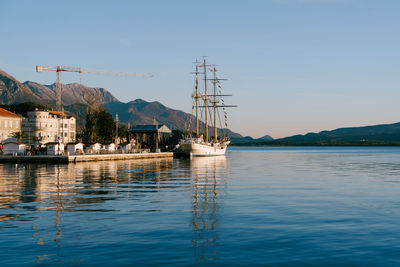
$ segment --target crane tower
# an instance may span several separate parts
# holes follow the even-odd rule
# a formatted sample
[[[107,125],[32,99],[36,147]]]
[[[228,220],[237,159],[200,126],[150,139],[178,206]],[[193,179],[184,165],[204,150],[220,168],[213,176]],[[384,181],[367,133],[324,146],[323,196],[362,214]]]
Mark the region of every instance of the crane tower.
[[[85,73],[92,74],[108,75],[121,76],[145,77],[154,77],[154,75],[152,74],[134,73],[130,73],[110,71],[105,71],[89,69],[86,69],[74,67],[65,67],[61,66],[49,67],[44,67],[40,65],[36,65],[36,72],[51,71],[55,71],[56,73],[56,107],[58,111],[61,111],[62,105],[62,101],[61,96],[62,92],[61,88],[60,75],[62,71],[67,72]]]

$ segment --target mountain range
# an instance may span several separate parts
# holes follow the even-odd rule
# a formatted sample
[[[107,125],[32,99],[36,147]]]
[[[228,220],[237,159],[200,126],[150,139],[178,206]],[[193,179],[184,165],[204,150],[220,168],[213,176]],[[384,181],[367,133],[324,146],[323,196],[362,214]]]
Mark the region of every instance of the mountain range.
[[[369,126],[340,128],[329,131],[322,131],[318,133],[308,133],[304,135],[297,135],[276,139],[267,140],[262,138],[254,139],[250,137],[236,138],[232,138],[232,143],[238,145],[250,145],[254,146],[273,145],[286,145],[284,146],[293,145],[333,145],[400,145],[400,123],[395,123],[391,124],[385,124]]]
[[[171,129],[176,129],[183,130],[191,115],[182,111],[169,108],[157,101],[149,102],[141,99],[137,99],[126,103],[120,101],[104,88],[97,88],[89,87],[76,83],[62,85],[62,101],[64,105],[64,109],[77,117],[78,127],[83,127],[86,115],[86,100],[91,97],[97,96],[104,106],[114,117],[117,112],[121,122],[133,125],[148,124],[153,124],[155,119],[160,124],[165,124]],[[248,144],[255,145],[335,145],[358,144],[400,144],[400,123],[395,123],[391,124],[386,124],[370,126],[341,128],[330,131],[322,131],[318,133],[310,133],[303,135],[296,135],[278,139],[274,139],[268,135],[255,139],[249,136],[243,137],[239,134],[228,130],[227,131],[231,138],[233,144],[244,145]],[[7,105],[15,103],[32,102],[54,107],[56,98],[55,91],[55,84],[45,85],[30,81],[22,83],[17,80],[13,77],[5,72],[0,70],[0,104],[5,104]],[[203,129],[205,124],[200,124]],[[192,122],[196,119],[192,117]]]
[[[318,133],[310,133],[303,135],[296,135],[274,140],[280,142],[287,142],[296,144],[319,143],[325,143],[329,144],[340,143],[363,143],[367,144],[376,143],[376,144],[383,143],[400,143],[400,123],[394,123],[392,124],[385,124],[370,126],[341,128],[330,131],[322,131]]]
[[[231,137],[231,142],[234,144],[239,144],[254,143],[270,141],[271,141],[275,140],[271,137],[272,136],[266,135],[260,138],[256,138],[256,139],[249,136],[236,138],[235,137]]]
[[[104,88],[97,88],[89,87],[76,83],[62,85],[62,102],[65,110],[77,117],[78,127],[83,127],[86,114],[86,99],[96,96],[103,103],[106,110],[114,116],[118,113],[120,121],[124,123],[130,123],[130,125],[153,124],[155,120],[160,124],[165,124],[171,129],[176,129],[183,130],[191,115],[182,111],[169,108],[157,101],[149,102],[141,99],[137,99],[126,103],[120,101]],[[33,102],[49,106],[54,107],[56,101],[55,84],[45,85],[30,81],[22,83],[10,75],[5,72],[0,70],[0,104],[4,104],[9,105],[14,103]],[[241,135],[228,129],[223,129],[233,138],[241,138]],[[204,127],[204,123],[200,126]]]

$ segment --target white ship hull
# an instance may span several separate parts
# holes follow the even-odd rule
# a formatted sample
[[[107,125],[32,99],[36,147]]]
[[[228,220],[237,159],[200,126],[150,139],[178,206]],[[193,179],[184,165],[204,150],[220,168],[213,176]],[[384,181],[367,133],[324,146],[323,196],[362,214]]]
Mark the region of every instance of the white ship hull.
[[[230,141],[226,141],[219,143],[208,143],[204,142],[199,138],[187,138],[189,139],[181,140],[180,144],[181,150],[182,148],[183,153],[189,156],[216,156],[225,155],[227,146],[229,145]]]

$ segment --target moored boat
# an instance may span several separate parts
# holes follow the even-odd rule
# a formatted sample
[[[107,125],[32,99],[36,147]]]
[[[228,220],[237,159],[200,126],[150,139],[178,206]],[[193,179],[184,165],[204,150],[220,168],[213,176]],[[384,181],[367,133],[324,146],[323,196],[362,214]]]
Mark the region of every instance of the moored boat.
[[[230,143],[227,135],[225,134],[222,138],[218,138],[217,117],[217,108],[223,108],[225,121],[225,125],[227,127],[225,107],[235,107],[226,105],[221,98],[223,96],[230,96],[228,95],[217,94],[217,87],[221,88],[220,83],[223,79],[217,78],[215,65],[207,65],[205,58],[201,65],[196,64],[195,75],[195,92],[193,96],[195,105],[196,129],[195,134],[190,131],[190,123],[185,137],[179,143],[183,153],[188,156],[214,156],[225,155],[227,147]],[[199,108],[203,108],[205,121],[204,126],[205,134],[200,134],[200,130],[199,115],[200,115]],[[204,89],[203,93],[199,93],[199,67],[203,67],[204,83]],[[213,125],[212,125],[214,132],[212,138],[209,138],[209,128],[208,115],[213,115]],[[213,82],[213,94],[208,94],[207,89],[207,82],[209,81]],[[213,73],[213,78],[207,80],[207,67],[211,66],[214,67],[208,70]],[[199,105],[199,101],[202,101],[202,105]]]
[[[215,143],[213,142],[206,142],[201,138],[186,138],[182,140],[181,139],[180,145],[182,149],[182,150],[186,155],[193,156],[212,156],[225,155],[227,147],[231,141],[227,140],[220,142]]]

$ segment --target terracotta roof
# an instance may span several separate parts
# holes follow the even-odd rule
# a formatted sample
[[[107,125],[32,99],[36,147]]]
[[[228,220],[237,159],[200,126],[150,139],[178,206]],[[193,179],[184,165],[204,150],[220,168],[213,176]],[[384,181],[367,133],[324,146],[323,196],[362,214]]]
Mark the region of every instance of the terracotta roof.
[[[48,111],[50,115],[51,114],[61,116],[71,117],[71,116],[65,113],[56,111]]]
[[[7,117],[15,117],[20,118],[22,117],[5,109],[1,108],[0,109],[0,116]]]
[[[3,144],[15,144],[20,145],[25,143],[17,142],[18,141],[14,142],[7,142]]]

